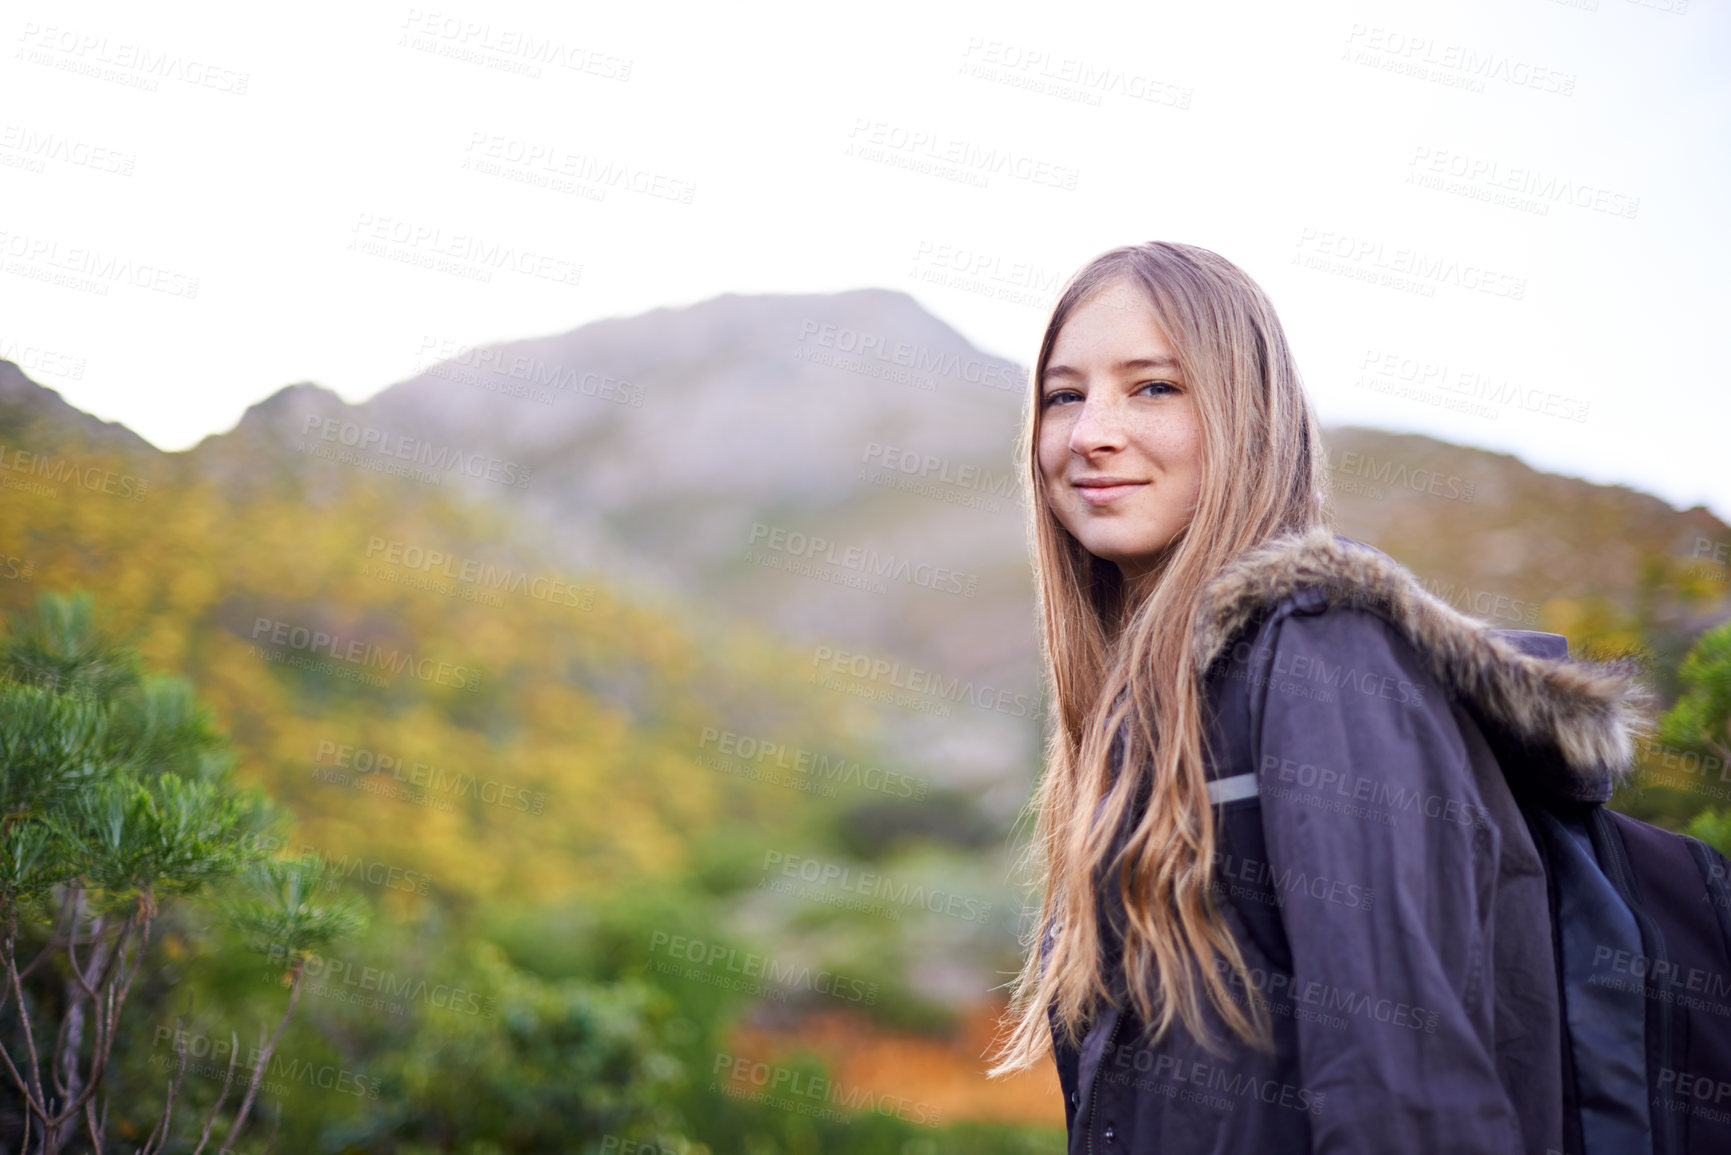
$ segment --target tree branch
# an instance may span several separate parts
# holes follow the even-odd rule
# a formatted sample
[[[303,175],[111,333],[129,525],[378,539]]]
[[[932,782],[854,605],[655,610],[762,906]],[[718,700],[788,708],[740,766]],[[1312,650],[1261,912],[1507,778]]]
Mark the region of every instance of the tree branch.
[[[93,1097],[85,1101],[85,1116],[93,1147],[93,1155],[102,1155],[108,1107],[110,1100],[104,1099],[101,1124],[97,1119],[95,1098]]]
[[[52,953],[60,946],[61,922],[66,917],[71,905],[76,888],[71,886],[61,887],[65,892],[60,911],[56,915],[47,943],[32,962],[20,972],[20,978],[26,978]],[[4,1007],[4,1000],[0,1000],[0,1008]]]
[[[9,949],[6,960],[9,984],[18,1001],[18,1016],[23,1032],[30,1064],[30,1084],[26,1086],[9,1056],[0,1046],[0,1054],[5,1056],[8,1069],[25,1093],[32,1112],[41,1117],[45,1130],[47,1126],[47,1105],[41,1082],[39,1058],[28,1011],[14,957]]]
[[[300,991],[305,961],[297,959],[293,965],[290,994],[286,1009],[274,1033],[266,1044],[254,1068],[250,1084],[227,1140],[217,1154],[228,1155],[245,1122],[263,1074],[276,1047],[295,1009]]]
[[[238,1058],[238,1037],[231,1029],[231,1056],[228,1071],[223,1080],[223,1088],[206,1118],[200,1140],[192,1155],[200,1155],[209,1140],[212,1127],[231,1086],[235,1064]]]
[[[168,1088],[164,1112],[138,1155],[159,1155],[170,1134],[170,1125],[176,1097],[185,1072],[187,1051],[181,1018],[177,1016],[175,1026],[176,1049],[178,1060],[176,1073]]]

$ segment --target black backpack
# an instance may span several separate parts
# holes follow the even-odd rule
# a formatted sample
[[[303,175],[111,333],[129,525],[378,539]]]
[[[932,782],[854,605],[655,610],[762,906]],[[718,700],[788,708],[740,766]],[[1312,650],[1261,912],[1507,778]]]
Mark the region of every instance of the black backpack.
[[[1523,813],[1546,867],[1562,1017],[1565,1155],[1727,1155],[1731,1149],[1731,861],[1700,840],[1656,827],[1599,804],[1522,801]],[[1560,637],[1497,630],[1502,637],[1529,652],[1555,658]]]

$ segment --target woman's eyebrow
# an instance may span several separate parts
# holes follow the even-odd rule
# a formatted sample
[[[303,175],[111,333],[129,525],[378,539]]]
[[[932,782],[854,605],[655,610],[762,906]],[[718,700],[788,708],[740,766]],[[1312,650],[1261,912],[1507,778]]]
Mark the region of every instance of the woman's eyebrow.
[[[1149,369],[1168,370],[1175,370],[1179,367],[1173,358],[1165,356],[1125,359],[1110,367],[1120,372]],[[1085,376],[1082,372],[1071,366],[1060,364],[1047,366],[1044,379],[1058,378],[1080,379]]]

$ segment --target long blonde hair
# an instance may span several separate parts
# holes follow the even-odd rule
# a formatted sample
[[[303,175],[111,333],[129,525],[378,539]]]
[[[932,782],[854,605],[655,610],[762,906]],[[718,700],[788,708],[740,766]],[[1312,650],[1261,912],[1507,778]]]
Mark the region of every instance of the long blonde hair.
[[[1018,450],[1023,463],[1044,659],[1052,690],[1045,773],[1036,798],[1036,834],[1029,851],[1043,896],[992,1074],[1024,1069],[1050,1053],[1053,1024],[1074,1045],[1102,1001],[1114,1001],[1096,902],[1103,886],[1115,875],[1125,915],[1122,937],[1123,980],[1132,1006],[1157,1040],[1176,1019],[1205,1046],[1216,1047],[1204,1024],[1202,998],[1210,1000],[1229,1029],[1248,1044],[1268,1046],[1267,1008],[1253,995],[1247,1011],[1232,1000],[1223,969],[1246,981],[1247,966],[1210,896],[1215,837],[1205,781],[1203,675],[1192,655],[1192,633],[1206,585],[1238,556],[1275,535],[1327,522],[1326,477],[1318,428],[1273,306],[1250,276],[1212,251],[1188,245],[1152,242],[1108,250],[1074,274],[1052,309],[1033,370]],[[1201,430],[1201,484],[1193,519],[1165,549],[1147,581],[1128,591],[1116,566],[1087,552],[1059,522],[1047,500],[1037,458],[1041,382],[1059,331],[1075,308],[1115,282],[1141,292],[1176,354]],[[1124,734],[1120,767],[1110,765],[1113,735]]]

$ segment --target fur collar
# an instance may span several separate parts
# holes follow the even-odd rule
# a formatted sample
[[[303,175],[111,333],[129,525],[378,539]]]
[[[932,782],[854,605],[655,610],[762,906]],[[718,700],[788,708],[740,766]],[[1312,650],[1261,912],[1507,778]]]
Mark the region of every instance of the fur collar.
[[[1198,670],[1210,668],[1238,633],[1262,612],[1306,588],[1318,589],[1331,605],[1349,605],[1379,614],[1415,647],[1439,682],[1485,723],[1507,769],[1510,742],[1553,791],[1582,801],[1602,801],[1633,766],[1632,740],[1646,729],[1651,696],[1626,663],[1604,664],[1532,656],[1425,590],[1408,570],[1378,551],[1320,528],[1307,534],[1281,536],[1240,557],[1211,582],[1204,594],[1193,645]]]

